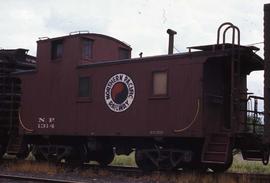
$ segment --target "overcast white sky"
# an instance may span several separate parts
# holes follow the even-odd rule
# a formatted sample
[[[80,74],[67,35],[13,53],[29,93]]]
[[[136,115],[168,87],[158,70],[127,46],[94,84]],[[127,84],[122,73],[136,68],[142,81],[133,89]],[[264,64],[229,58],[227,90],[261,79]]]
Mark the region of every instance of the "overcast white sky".
[[[39,37],[52,37],[65,35],[72,31],[85,30],[92,32],[109,35],[121,40],[131,45],[133,49],[133,57],[137,57],[140,52],[143,52],[145,56],[157,54],[166,54],[167,50],[168,36],[165,31],[169,28],[175,29],[178,33],[175,38],[175,47],[182,52],[189,46],[209,44],[215,43],[216,39],[216,31],[218,26],[225,21],[229,21],[238,26],[241,31],[241,44],[249,44],[263,41],[263,4],[270,3],[270,0],[162,0],[48,0],[44,1],[34,0],[0,0],[0,47],[7,49],[20,47],[30,49],[30,54],[36,55],[36,42]],[[263,83],[262,73],[254,73],[249,80],[249,89],[262,96],[263,90]],[[263,51],[257,53],[263,57]],[[261,49],[264,45],[258,45]]]

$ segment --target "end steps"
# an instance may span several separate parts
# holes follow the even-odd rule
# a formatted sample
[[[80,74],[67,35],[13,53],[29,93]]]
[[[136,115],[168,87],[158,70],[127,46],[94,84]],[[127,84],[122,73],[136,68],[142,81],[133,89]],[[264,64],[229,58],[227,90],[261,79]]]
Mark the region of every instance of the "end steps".
[[[203,148],[202,158],[201,159],[203,163],[214,164],[226,164],[230,161],[231,155],[231,141],[229,133],[215,133],[210,135],[205,139],[205,140]]]
[[[14,136],[10,138],[9,141],[7,148],[7,152],[5,152],[11,155],[16,155],[20,153],[23,149],[23,136]]]

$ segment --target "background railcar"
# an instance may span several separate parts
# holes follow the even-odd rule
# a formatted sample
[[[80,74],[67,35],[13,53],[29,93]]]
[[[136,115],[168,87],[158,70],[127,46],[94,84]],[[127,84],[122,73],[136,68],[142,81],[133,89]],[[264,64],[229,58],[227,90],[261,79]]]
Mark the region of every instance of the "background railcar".
[[[22,71],[31,70],[35,68],[35,57],[27,55],[27,50],[23,49],[17,49],[13,50],[0,50],[0,156],[2,156],[8,149],[8,153],[12,154],[13,153],[18,153],[20,146],[17,148],[13,146],[15,140],[19,141],[23,138],[18,138],[19,119],[18,112],[20,107],[21,101],[21,83],[20,79],[12,74],[13,73],[18,71]]]

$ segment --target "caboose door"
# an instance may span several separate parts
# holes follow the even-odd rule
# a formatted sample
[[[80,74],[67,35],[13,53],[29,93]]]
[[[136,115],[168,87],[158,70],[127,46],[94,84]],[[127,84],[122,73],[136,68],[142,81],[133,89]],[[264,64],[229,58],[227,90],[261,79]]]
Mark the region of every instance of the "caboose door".
[[[230,103],[230,81],[228,72],[228,65],[226,59],[220,58],[214,58],[212,59],[208,59],[204,65],[203,80],[203,94],[204,98],[203,102],[204,112],[204,122],[207,129],[204,129],[208,132],[211,133],[223,130],[224,129],[231,129],[229,114],[230,108],[229,101]]]

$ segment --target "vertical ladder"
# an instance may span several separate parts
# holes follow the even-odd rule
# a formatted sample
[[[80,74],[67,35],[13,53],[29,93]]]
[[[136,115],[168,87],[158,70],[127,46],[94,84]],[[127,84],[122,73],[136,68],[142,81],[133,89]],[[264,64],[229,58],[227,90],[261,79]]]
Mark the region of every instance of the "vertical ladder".
[[[231,118],[230,122],[232,129],[236,129],[238,128],[234,125],[237,125],[240,120],[239,118],[240,114],[241,97],[241,93],[240,89],[241,87],[240,68],[240,55],[239,50],[235,50],[233,46],[232,50],[231,61],[231,89],[230,110],[230,114]]]
[[[231,96],[230,99],[230,122],[226,128],[231,130],[231,126],[234,130],[236,128],[235,125],[238,121],[240,110],[240,86],[241,82],[240,75],[240,55],[239,51],[240,41],[240,29],[236,26],[229,22],[225,22],[219,26],[217,33],[217,45],[218,45],[222,44],[224,49],[225,48],[226,38],[226,34],[228,30],[232,29],[232,35],[231,52],[230,73],[231,71],[230,80],[231,80],[230,91]],[[223,28],[225,27],[224,31],[223,32],[223,41],[224,42],[220,43],[220,33],[222,28]],[[235,44],[236,40],[235,39],[235,32],[237,32],[237,43]]]

